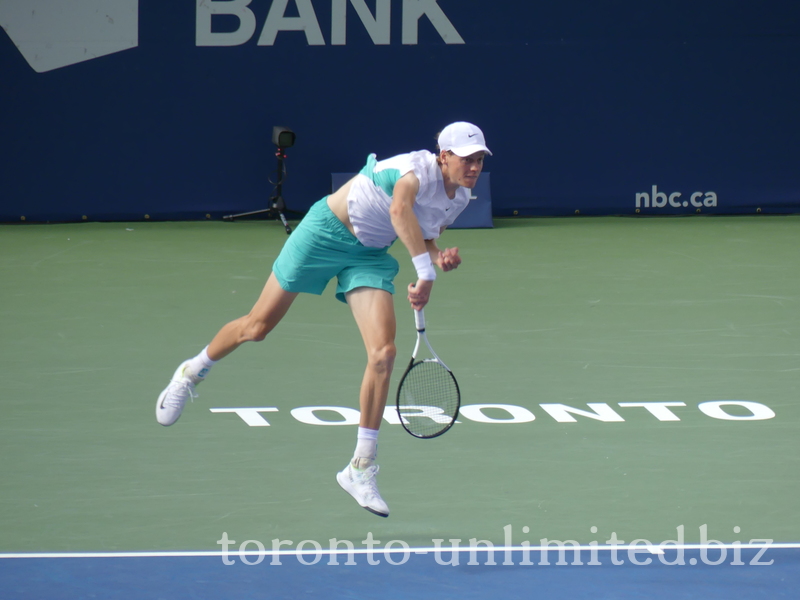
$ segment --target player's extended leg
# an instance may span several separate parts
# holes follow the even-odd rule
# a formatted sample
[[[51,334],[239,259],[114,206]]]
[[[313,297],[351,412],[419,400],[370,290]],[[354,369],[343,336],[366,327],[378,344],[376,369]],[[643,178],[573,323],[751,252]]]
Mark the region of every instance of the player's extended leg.
[[[208,347],[207,352],[209,358],[215,362],[225,357],[242,344],[249,341],[262,341],[275,327],[285,315],[298,294],[283,290],[277,280],[275,275],[271,274],[267,281],[257,302],[248,314],[230,322],[221,328]]]
[[[367,364],[360,391],[360,403],[361,415],[357,446],[353,458],[346,468],[337,475],[337,480],[344,489],[353,496],[361,506],[380,516],[388,516],[389,510],[378,491],[375,477],[378,471],[375,461],[377,450],[377,436],[386,403],[396,351],[394,342],[396,330],[395,316],[392,295],[385,290],[361,287],[347,293],[347,301],[352,311],[362,336],[367,354]]]
[[[169,385],[163,390],[158,399],[156,409],[157,421],[161,424],[167,426],[176,422],[180,416],[187,400],[191,397],[195,397],[195,386],[204,380],[211,366],[247,341],[262,341],[286,314],[297,294],[283,290],[273,273],[269,278],[252,310],[246,315],[223,326],[209,345],[197,356],[182,363],[175,372]]]

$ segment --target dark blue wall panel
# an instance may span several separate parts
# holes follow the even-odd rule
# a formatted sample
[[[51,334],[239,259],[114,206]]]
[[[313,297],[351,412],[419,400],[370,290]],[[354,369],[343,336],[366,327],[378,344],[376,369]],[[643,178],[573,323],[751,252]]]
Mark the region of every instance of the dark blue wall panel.
[[[492,2],[468,0],[382,0],[392,15],[388,43],[375,44],[348,0],[346,45],[333,45],[333,11],[341,0],[310,0],[324,43],[310,46],[303,31],[280,31],[271,47],[257,44],[273,0],[196,1],[74,0],[75,16],[60,16],[62,27],[46,29],[56,53],[79,21],[91,54],[96,35],[85,34],[88,11],[138,9],[133,48],[44,71],[45,60],[18,50],[22,5],[41,9],[58,4],[41,0],[3,0],[0,8],[0,100],[0,221],[28,221],[162,219],[200,219],[267,207],[276,163],[270,138],[273,125],[287,125],[297,132],[297,144],[288,150],[283,194],[289,208],[302,212],[330,189],[330,173],[357,171],[370,151],[382,156],[433,146],[435,132],[452,120],[471,120],[483,128],[494,156],[488,159],[495,215],[632,214],[638,209],[642,214],[800,212],[800,3],[795,0],[631,0]],[[256,20],[254,34],[236,46],[198,46],[197,14],[208,5],[244,7]],[[440,10],[465,43],[448,45],[426,15],[419,20],[417,43],[403,45],[403,13],[418,7]],[[244,31],[237,16],[214,15],[213,32]],[[289,1],[286,16],[300,15],[295,0]],[[377,0],[361,2],[374,14]],[[123,25],[121,15],[104,35]]]

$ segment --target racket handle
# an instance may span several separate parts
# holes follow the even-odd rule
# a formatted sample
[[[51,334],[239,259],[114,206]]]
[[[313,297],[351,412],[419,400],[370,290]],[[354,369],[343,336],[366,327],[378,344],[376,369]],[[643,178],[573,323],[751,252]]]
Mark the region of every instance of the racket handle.
[[[416,310],[414,310],[415,316],[415,321],[417,332],[421,332],[425,330],[425,324],[424,309]]]

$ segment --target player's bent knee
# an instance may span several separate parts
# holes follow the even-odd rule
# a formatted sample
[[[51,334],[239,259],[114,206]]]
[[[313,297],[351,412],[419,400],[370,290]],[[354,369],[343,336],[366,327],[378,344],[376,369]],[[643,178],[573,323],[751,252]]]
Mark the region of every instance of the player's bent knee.
[[[387,343],[387,344],[371,350],[369,354],[369,365],[375,370],[381,372],[391,372],[396,355],[396,346],[392,343]]]

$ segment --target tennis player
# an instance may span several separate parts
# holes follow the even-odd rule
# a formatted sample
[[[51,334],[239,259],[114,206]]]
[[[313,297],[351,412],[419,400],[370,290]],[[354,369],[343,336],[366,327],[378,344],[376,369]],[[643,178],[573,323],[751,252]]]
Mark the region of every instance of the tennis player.
[[[250,313],[223,326],[203,352],[181,364],[156,403],[157,422],[169,426],[177,421],[188,399],[195,397],[195,386],[204,381],[213,365],[245,342],[263,340],[285,315],[299,292],[321,294],[331,279],[337,277],[336,299],[348,303],[366,346],[367,364],[360,391],[360,424],[354,456],[336,480],[362,507],[384,518],[390,513],[377,488],[377,442],[396,353],[395,342],[396,323],[393,303],[394,279],[400,267],[387,250],[398,237],[410,253],[419,280],[407,286],[408,299],[413,309],[422,309],[429,300],[436,275],[434,265],[444,272],[457,268],[461,262],[458,248],[440,249],[435,241],[466,207],[489,152],[481,129],[467,122],[457,122],[446,126],[438,136],[438,154],[421,150],[378,161],[374,153],[368,157],[366,167],[334,193],[315,203],[284,245],[261,294]]]

